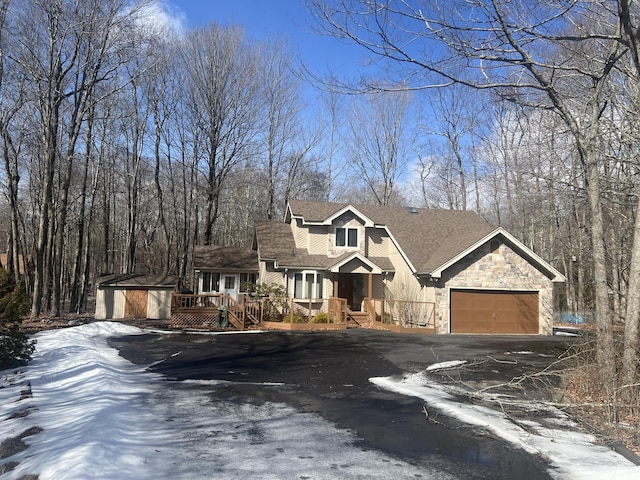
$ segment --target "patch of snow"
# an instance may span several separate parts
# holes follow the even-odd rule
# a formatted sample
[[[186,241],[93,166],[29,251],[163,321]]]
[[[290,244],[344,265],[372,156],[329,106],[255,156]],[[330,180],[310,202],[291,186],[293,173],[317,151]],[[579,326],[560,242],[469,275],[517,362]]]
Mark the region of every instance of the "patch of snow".
[[[427,367],[426,370],[429,371],[443,370],[445,369],[454,368],[458,366],[466,364],[466,361],[458,360],[453,361],[441,362],[439,363],[433,364]]]
[[[579,333],[575,333],[563,331],[555,331],[553,334],[553,335],[558,336],[563,336],[578,337],[582,335]]]
[[[555,468],[548,473],[559,479],[586,480],[590,479],[607,480],[640,478],[640,468],[609,448],[598,445],[594,436],[570,430],[564,427],[576,427],[569,422],[560,422],[564,415],[558,411],[558,428],[551,429],[533,421],[515,422],[501,412],[484,406],[460,403],[454,396],[443,390],[443,386],[433,383],[421,372],[400,379],[393,377],[379,377],[369,379],[372,383],[391,391],[423,399],[429,406],[438,410],[443,414],[488,431],[494,435],[527,452],[547,459]]]

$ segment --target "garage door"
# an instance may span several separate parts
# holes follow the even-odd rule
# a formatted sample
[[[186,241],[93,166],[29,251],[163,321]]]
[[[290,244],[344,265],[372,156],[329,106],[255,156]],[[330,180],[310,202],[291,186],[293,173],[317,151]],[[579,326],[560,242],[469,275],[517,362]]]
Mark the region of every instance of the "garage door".
[[[487,291],[469,290],[451,290],[451,333],[486,333],[509,334],[539,334],[539,327],[538,292]]]

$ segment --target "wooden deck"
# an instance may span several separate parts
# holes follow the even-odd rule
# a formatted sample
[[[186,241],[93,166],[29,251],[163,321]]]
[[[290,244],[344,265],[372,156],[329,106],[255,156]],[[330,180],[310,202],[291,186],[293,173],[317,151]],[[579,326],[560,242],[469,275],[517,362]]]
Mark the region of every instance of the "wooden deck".
[[[415,332],[435,333],[435,305],[426,302],[393,301],[373,299],[365,299],[363,311],[352,311],[348,309],[346,300],[334,297],[327,299],[301,299],[268,297],[255,299],[245,295],[238,302],[228,294],[176,294],[172,295],[171,319],[170,324],[172,328],[219,330],[245,330],[259,328],[273,328],[289,330],[318,330],[354,328],[361,327],[398,331],[411,330]]]

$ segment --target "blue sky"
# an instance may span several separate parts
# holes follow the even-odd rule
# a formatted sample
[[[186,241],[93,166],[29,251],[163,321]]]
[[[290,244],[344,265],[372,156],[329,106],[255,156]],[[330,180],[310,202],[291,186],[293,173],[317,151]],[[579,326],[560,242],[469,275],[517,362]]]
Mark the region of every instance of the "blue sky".
[[[331,69],[342,75],[353,76],[364,61],[365,53],[362,48],[352,45],[348,45],[335,39],[311,32],[314,20],[304,7],[303,0],[170,0],[166,2],[177,16],[182,14],[187,27],[203,26],[214,21],[220,24],[239,24],[245,28],[249,36],[257,40],[264,39],[271,35],[278,34],[286,36],[293,47],[299,51],[302,59],[315,74],[322,74]]]

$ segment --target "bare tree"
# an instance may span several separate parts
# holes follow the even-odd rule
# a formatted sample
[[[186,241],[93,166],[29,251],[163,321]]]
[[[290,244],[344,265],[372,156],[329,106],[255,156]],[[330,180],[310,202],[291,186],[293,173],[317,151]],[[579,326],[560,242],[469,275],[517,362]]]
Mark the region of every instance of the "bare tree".
[[[468,183],[468,177],[471,173],[475,184],[476,200],[476,209],[479,206],[476,165],[473,148],[473,138],[479,128],[478,124],[479,112],[479,104],[468,101],[469,95],[468,89],[460,85],[453,85],[448,88],[438,89],[429,97],[433,108],[433,119],[425,127],[428,134],[444,138],[443,153],[443,160],[450,164],[445,165],[445,170],[455,172],[457,189],[456,195],[460,200],[455,203],[457,209],[467,210],[468,206],[467,197],[470,189]],[[454,202],[450,202],[451,208],[454,208]]]
[[[262,45],[265,55],[262,60],[265,68],[261,69],[266,116],[265,135],[264,141],[265,147],[265,168],[267,184],[267,204],[266,215],[269,220],[276,217],[278,213],[276,207],[276,191],[279,187],[278,178],[286,167],[284,163],[291,156],[301,132],[301,113],[303,105],[300,96],[301,86],[292,69],[292,55],[287,46],[282,39],[275,38]]]
[[[191,33],[184,47],[184,60],[187,71],[190,94],[189,106],[191,115],[201,143],[201,148],[196,151],[202,162],[200,170],[205,179],[204,183],[206,200],[204,212],[204,225],[203,240],[206,245],[214,242],[214,226],[219,214],[220,198],[225,181],[234,168],[255,154],[258,127],[262,119],[259,100],[262,86],[260,82],[258,49],[245,38],[244,31],[238,27],[221,27],[212,23],[209,27],[197,30]]]
[[[6,197],[8,201],[10,224],[8,257],[6,266],[12,273],[16,283],[20,282],[20,258],[22,250],[20,240],[18,196],[20,177],[19,164],[18,160],[21,140],[25,130],[20,129],[16,132],[11,129],[14,118],[20,111],[24,103],[24,79],[16,78],[6,81],[7,73],[5,69],[5,36],[7,11],[11,0],[3,0],[0,4],[0,135],[4,168]]]
[[[354,98],[349,117],[349,140],[353,171],[356,179],[360,177],[375,199],[376,203],[387,206],[390,202],[394,188],[404,172],[409,160],[409,147],[412,143],[412,133],[408,115],[411,99],[410,92],[402,90],[397,92],[384,92],[372,93],[363,98]]]

